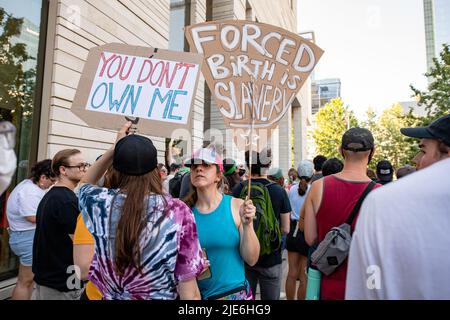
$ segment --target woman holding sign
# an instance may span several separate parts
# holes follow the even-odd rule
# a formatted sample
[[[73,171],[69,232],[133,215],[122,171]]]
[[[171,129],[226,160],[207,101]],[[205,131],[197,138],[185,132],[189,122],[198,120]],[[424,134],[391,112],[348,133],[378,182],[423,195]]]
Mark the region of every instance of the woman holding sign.
[[[105,300],[119,299],[124,300],[149,299],[200,299],[196,278],[203,270],[205,265],[198,239],[193,215],[187,206],[180,201],[163,194],[160,175],[157,166],[157,151],[150,139],[135,134],[127,135],[132,122],[128,122],[119,132],[115,146],[107,151],[91,168],[83,179],[79,194],[79,203],[85,225],[95,238],[95,253],[89,273],[89,278],[99,290]],[[111,164],[119,176],[119,187],[114,189],[102,188],[94,185]]]
[[[249,283],[246,279],[244,262],[253,266],[259,258],[259,242],[253,228],[253,220],[256,210],[251,201],[244,201],[221,193],[219,188],[222,180],[223,164],[222,159],[213,148],[203,148],[195,152],[187,164],[191,169],[191,180],[193,192],[186,198],[186,203],[192,208],[198,229],[199,239],[205,255],[210,264],[210,269],[198,278],[198,284],[203,299],[213,300],[217,299],[230,300],[252,300],[253,298]]]

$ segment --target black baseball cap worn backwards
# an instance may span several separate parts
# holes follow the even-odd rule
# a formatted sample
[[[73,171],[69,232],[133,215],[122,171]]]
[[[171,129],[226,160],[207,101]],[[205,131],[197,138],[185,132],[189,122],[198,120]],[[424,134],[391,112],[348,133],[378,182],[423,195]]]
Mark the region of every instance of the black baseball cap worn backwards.
[[[428,126],[424,127],[408,128],[404,128],[400,129],[402,134],[410,137],[422,139],[429,139],[440,140],[448,146],[450,146],[450,114],[442,117],[438,119],[433,122]]]
[[[342,138],[342,149],[357,152],[367,151],[374,148],[374,139],[372,133],[368,130],[364,128],[351,128],[345,132]]]
[[[114,150],[113,163],[114,169],[126,175],[137,176],[143,175],[152,171],[157,167],[157,151],[151,140],[143,136],[132,134],[123,138],[117,142]]]

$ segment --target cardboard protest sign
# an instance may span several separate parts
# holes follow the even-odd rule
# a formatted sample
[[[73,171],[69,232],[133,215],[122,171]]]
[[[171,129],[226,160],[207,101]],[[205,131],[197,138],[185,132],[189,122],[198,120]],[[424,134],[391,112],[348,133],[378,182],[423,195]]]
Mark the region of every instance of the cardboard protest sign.
[[[205,62],[202,69],[203,74],[219,109],[227,125],[231,128],[236,129],[235,140],[246,140],[245,144],[258,139],[267,141],[273,129],[285,114],[300,89],[324,52],[318,46],[296,34],[275,26],[248,21],[230,20],[201,23],[186,27],[185,33],[192,51],[204,55]],[[255,134],[250,138],[250,129],[252,121]],[[254,143],[262,146],[262,143]]]
[[[140,133],[164,137],[170,137],[173,130],[180,128],[190,129],[191,112],[201,68],[202,56],[194,53],[176,52],[148,47],[132,46],[121,44],[107,44],[90,50],[76,93],[71,110],[75,114],[91,126],[107,129],[119,129],[125,121],[125,117],[133,118],[140,117],[137,127]]]

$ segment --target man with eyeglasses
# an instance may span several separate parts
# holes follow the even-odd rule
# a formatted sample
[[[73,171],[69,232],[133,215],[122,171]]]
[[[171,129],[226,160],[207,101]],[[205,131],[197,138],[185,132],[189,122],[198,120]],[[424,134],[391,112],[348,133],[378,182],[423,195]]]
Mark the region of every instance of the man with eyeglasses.
[[[72,241],[76,226],[79,211],[77,198],[74,191],[90,165],[85,160],[80,151],[76,149],[65,149],[57,153],[52,160],[52,170],[57,177],[57,181],[53,188],[48,191],[39,204],[36,217],[36,228],[33,247],[33,263],[32,270],[35,275],[36,289],[36,299],[41,300],[78,300],[82,292],[82,285],[75,275],[76,268],[73,261],[73,245]]]

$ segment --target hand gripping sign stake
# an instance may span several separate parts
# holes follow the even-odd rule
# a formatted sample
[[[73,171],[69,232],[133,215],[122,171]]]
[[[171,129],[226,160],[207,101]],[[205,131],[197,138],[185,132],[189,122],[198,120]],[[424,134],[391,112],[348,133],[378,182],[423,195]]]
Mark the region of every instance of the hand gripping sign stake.
[[[129,130],[130,130],[130,134],[136,134],[138,130],[137,125],[140,119],[139,117],[135,117],[136,118],[132,119],[133,117],[131,117],[125,116],[126,121],[130,121],[132,124],[132,125]],[[135,125],[137,126],[134,126]]]

